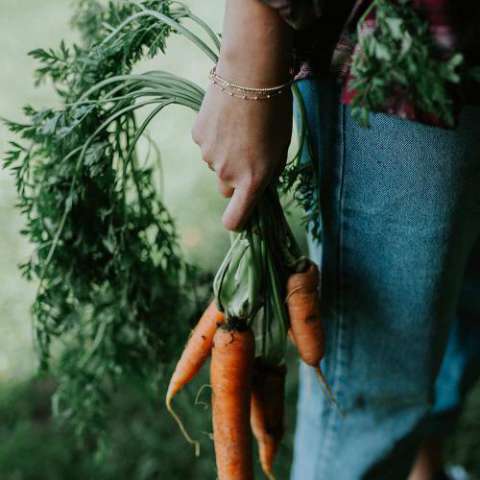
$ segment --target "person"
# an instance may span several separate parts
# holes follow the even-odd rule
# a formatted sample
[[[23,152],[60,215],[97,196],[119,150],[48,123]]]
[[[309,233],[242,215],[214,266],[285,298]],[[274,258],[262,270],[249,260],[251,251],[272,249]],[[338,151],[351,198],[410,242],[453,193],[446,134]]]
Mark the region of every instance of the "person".
[[[442,477],[442,461],[437,442],[453,428],[466,395],[480,373],[480,187],[480,109],[465,99],[460,103],[457,128],[447,129],[394,97],[382,111],[370,114],[370,128],[361,127],[353,118],[338,74],[348,66],[348,51],[341,35],[371,2],[338,0],[226,0],[222,47],[215,73],[230,86],[237,85],[256,90],[283,85],[289,80],[294,50],[298,84],[305,105],[310,147],[303,152],[304,160],[312,162],[317,172],[323,236],[321,246],[310,237],[310,253],[322,268],[321,307],[328,341],[322,366],[343,412],[343,416],[325,399],[311,369],[302,365],[292,480],[406,479],[429,480]],[[253,99],[229,94],[214,81],[207,91],[191,134],[207,163],[217,174],[219,192],[230,199],[222,220],[227,230],[240,230],[266,185],[280,172],[285,164],[292,131],[292,97],[288,90],[269,98]],[[433,41],[453,53],[459,49],[471,59],[478,60],[479,7],[468,1],[414,0],[409,8],[417,9],[428,21]]]

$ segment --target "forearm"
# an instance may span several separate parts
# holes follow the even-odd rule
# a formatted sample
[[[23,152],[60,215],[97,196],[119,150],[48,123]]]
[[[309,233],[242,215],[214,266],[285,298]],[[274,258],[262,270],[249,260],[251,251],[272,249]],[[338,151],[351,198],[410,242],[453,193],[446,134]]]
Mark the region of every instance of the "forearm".
[[[261,87],[268,87],[284,82],[288,77],[291,64],[292,38],[292,30],[282,19],[274,9],[263,4],[258,0],[227,0],[225,14],[222,47],[217,72],[228,79],[248,86]]]

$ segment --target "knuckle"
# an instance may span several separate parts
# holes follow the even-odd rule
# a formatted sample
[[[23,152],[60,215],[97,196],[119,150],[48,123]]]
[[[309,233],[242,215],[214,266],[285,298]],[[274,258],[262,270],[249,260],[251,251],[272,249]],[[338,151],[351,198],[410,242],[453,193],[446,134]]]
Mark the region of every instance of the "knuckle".
[[[228,182],[230,179],[230,177],[227,165],[223,162],[222,162],[217,165],[215,169],[218,179],[222,181],[223,182]]]
[[[200,144],[199,144],[202,160],[208,164],[211,164],[213,160],[213,155],[212,148],[206,143],[202,143]]]

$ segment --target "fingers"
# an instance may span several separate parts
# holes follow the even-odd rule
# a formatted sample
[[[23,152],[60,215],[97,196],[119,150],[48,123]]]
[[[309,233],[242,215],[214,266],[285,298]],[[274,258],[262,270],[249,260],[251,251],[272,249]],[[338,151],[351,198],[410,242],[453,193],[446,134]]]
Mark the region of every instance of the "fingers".
[[[241,184],[233,191],[233,195],[222,217],[222,222],[226,229],[236,231],[241,230],[248,218],[254,206],[259,194],[258,190],[247,184]]]
[[[216,155],[211,143],[204,140],[200,129],[196,125],[192,131],[193,140],[201,147],[202,159],[210,169],[216,173],[219,192],[225,197],[230,199],[222,217],[222,221],[225,228],[232,231],[239,231],[244,227],[264,187],[275,173],[280,170],[278,163],[273,160],[265,163],[256,158],[252,158],[242,155],[245,161],[240,163],[231,161],[234,156]]]

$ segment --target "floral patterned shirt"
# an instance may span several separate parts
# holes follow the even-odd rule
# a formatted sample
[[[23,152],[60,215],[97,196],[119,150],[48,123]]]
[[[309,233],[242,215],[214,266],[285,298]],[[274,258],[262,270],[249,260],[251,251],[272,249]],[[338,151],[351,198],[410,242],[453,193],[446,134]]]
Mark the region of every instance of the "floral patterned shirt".
[[[260,0],[279,11],[280,15],[295,29],[295,61],[298,78],[330,72],[335,73],[343,84],[342,101],[347,104],[351,103],[353,96],[352,91],[349,87],[351,82],[350,67],[353,53],[358,46],[356,32],[358,22],[373,0],[336,0],[332,2],[328,0]],[[443,58],[451,58],[456,52],[462,52],[467,65],[480,65],[480,2],[467,0],[411,0],[411,6],[419,15],[427,21],[433,45]],[[422,112],[402,98],[396,98],[397,92],[393,92],[391,96],[380,111],[429,124],[445,126],[434,114]],[[466,103],[480,103],[479,87],[473,81],[460,84],[454,96],[456,113]],[[375,28],[375,14],[369,14],[361,28]]]

